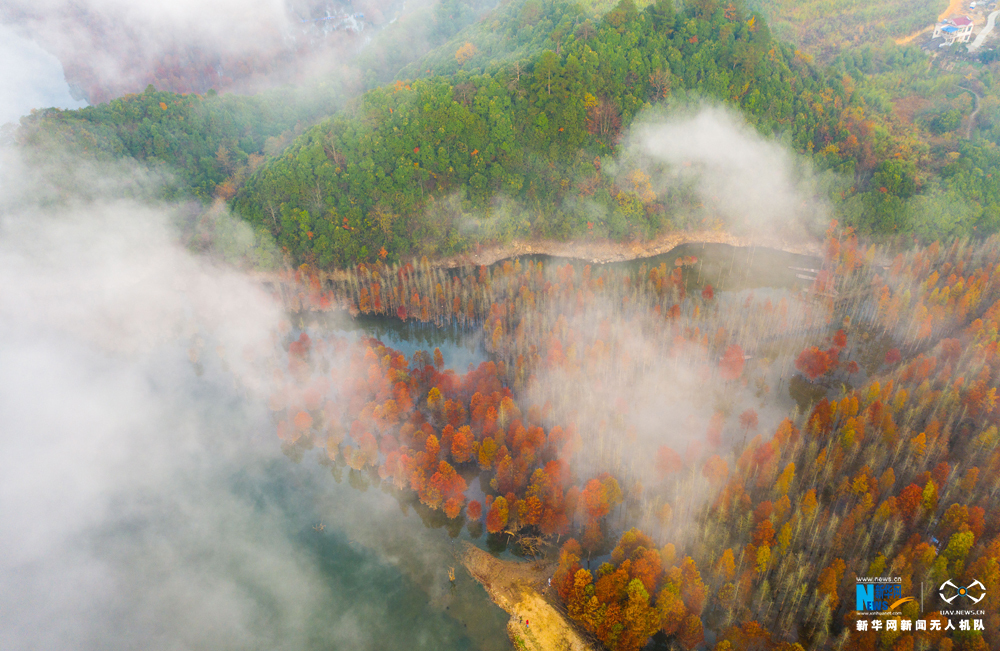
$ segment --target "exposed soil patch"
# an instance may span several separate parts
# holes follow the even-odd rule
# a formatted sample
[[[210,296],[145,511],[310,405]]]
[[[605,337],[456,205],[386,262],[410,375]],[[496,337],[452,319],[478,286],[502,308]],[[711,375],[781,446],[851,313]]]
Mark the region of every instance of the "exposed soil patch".
[[[554,563],[503,561],[466,542],[460,555],[460,560],[474,578],[484,586],[493,601],[511,615],[507,628],[516,649],[532,651],[596,651],[597,647],[577,631],[562,612],[549,603],[542,594],[554,569]]]
[[[898,45],[905,45],[913,41],[918,37],[922,35],[933,31],[933,25],[922,28],[904,37],[895,39],[895,43]]]
[[[938,20],[942,20],[956,14],[961,14],[964,6],[966,4],[966,0],[950,0],[948,7],[939,15]]]
[[[476,251],[437,260],[431,264],[449,268],[470,265],[490,265],[501,260],[524,255],[538,254],[585,260],[594,264],[625,261],[652,256],[667,252],[682,244],[701,243],[719,243],[742,247],[757,246],[771,248],[804,255],[821,255],[820,243],[815,241],[788,240],[775,235],[738,236],[726,232],[705,230],[701,231],[671,231],[651,240],[628,242],[617,242],[605,240],[578,240],[567,242],[548,240],[514,240],[506,244],[484,247]]]

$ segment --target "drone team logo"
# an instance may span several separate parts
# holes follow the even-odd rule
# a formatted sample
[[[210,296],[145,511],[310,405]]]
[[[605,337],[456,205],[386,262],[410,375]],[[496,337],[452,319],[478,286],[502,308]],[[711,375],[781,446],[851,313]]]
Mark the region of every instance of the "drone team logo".
[[[947,580],[939,587],[939,594],[942,599],[950,605],[961,597],[970,600],[973,604],[977,604],[985,598],[986,594],[986,589],[983,583],[977,580],[964,587],[957,586],[951,580]],[[961,601],[959,603],[954,605],[961,605]]]

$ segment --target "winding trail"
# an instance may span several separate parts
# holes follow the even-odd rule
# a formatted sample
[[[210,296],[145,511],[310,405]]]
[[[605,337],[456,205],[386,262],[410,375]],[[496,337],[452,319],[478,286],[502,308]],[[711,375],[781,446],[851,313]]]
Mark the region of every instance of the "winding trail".
[[[1000,11],[993,11],[988,17],[987,22],[983,30],[981,30],[974,41],[968,45],[968,51],[973,52],[980,47],[985,39],[994,28],[997,16],[1000,15]]]
[[[905,45],[911,42],[921,35],[933,31],[935,25],[930,25],[913,32],[906,36],[894,39],[897,45]]]
[[[961,86],[957,87],[972,94],[974,98],[974,109],[969,118],[969,122],[966,131],[966,139],[971,139],[971,133],[975,123],[976,117],[981,107],[981,97],[974,90]],[[998,12],[996,12],[991,15],[991,20]]]

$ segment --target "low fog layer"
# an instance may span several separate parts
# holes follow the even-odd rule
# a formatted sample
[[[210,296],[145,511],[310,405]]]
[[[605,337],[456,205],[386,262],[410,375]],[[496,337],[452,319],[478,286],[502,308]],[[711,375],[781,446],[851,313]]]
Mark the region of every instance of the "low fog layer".
[[[480,587],[455,596],[447,589],[448,552],[442,532],[427,532],[415,517],[403,518],[394,499],[374,489],[363,493],[336,483],[326,470],[307,460],[298,466],[281,454],[262,397],[274,344],[273,333],[282,316],[277,305],[250,279],[194,256],[176,244],[171,208],[119,201],[81,201],[44,207],[27,204],[12,183],[25,183],[33,172],[7,157],[0,225],[0,410],[0,636],[0,649],[208,648],[213,649],[389,648],[406,643],[421,649],[468,648],[470,630],[500,632],[499,621],[488,612],[478,625],[463,608],[443,609],[459,600],[480,606],[486,599]]]
[[[247,1],[219,0],[154,3],[125,0],[13,0],[0,7],[0,24],[8,25],[56,55],[66,68],[67,78],[77,97],[85,96],[94,104],[126,93],[139,92],[152,82],[158,89],[182,92],[205,92],[208,88],[246,90],[291,82],[299,77],[337,70],[369,39],[365,32],[387,24],[404,9],[399,0],[251,0]]]
[[[742,234],[779,238],[788,241],[809,239],[807,231],[828,222],[828,208],[808,160],[798,156],[780,143],[762,136],[746,123],[743,117],[726,108],[705,106],[696,111],[680,111],[668,116],[648,115],[638,121],[627,140],[623,156],[626,168],[637,166],[649,172],[653,190],[659,192],[684,188],[693,191],[711,215],[719,217],[732,229]]]
[[[661,543],[686,544],[694,532],[688,526],[700,507],[717,494],[718,488],[703,477],[702,468],[710,457],[720,454],[732,470],[735,459],[756,435],[769,438],[795,405],[787,393],[788,364],[764,357],[756,344],[762,332],[767,332],[770,313],[762,307],[767,300],[774,304],[793,295],[786,290],[720,292],[704,308],[701,320],[694,322],[644,318],[612,304],[597,302],[579,314],[560,319],[557,314],[542,322],[558,324],[555,329],[571,333],[572,349],[564,349],[563,354],[574,359],[573,371],[543,363],[525,389],[525,395],[533,404],[550,406],[553,423],[575,423],[580,440],[569,460],[577,476],[590,477],[610,471],[637,500],[650,488],[640,525],[644,530],[659,533]],[[690,333],[695,322],[710,339],[720,330],[743,348],[746,380],[726,378],[720,371],[720,359],[699,344],[701,336]],[[664,530],[657,519],[661,489],[665,489],[673,510],[673,528]],[[664,445],[682,466],[665,468]],[[798,323],[802,316],[793,302],[788,321]],[[743,420],[752,413],[752,424]]]

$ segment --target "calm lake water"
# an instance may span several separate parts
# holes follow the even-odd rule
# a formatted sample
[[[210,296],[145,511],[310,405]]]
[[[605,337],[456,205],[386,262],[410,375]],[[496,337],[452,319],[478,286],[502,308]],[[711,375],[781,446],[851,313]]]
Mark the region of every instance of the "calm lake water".
[[[323,589],[308,604],[283,602],[264,590],[259,596],[266,618],[282,619],[290,606],[304,609],[300,642],[287,648],[315,649],[374,650],[404,649],[505,651],[511,648],[506,632],[507,614],[492,602],[483,588],[470,577],[455,557],[462,539],[468,539],[467,533],[446,527],[444,517],[426,521],[367,476],[342,468],[337,472],[319,462],[323,455],[315,450],[299,457],[280,455],[266,414],[259,446],[263,461],[233,470],[224,480],[238,499],[270,514],[292,553]],[[360,322],[358,332],[340,331],[348,335],[369,334],[406,352],[438,346],[450,353],[475,355],[453,337],[376,322]],[[453,584],[447,574],[453,566],[457,577]]]
[[[484,589],[469,576],[453,556],[459,544],[444,528],[429,529],[412,509],[403,510],[395,498],[372,485],[361,491],[345,477],[339,482],[309,457],[298,464],[279,458],[260,475],[235,478],[237,488],[245,497],[267,503],[284,511],[291,541],[318,572],[314,577],[328,587],[326,600],[310,604],[309,643],[305,649],[477,649],[496,651],[511,649],[505,628],[508,616],[490,601]],[[456,568],[456,580],[453,585],[448,578],[448,567]]]

